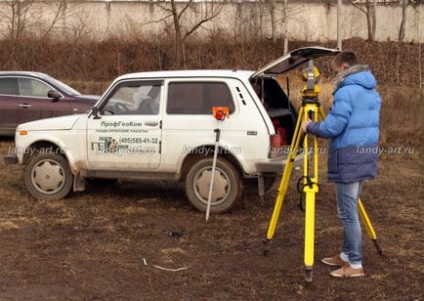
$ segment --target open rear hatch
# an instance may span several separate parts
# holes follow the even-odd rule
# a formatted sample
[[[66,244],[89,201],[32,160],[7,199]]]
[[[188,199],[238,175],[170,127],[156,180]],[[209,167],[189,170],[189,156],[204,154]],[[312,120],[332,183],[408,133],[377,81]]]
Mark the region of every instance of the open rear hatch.
[[[315,46],[313,47],[309,47],[301,48],[294,50],[287,54],[268,64],[254,73],[250,78],[256,78],[264,76],[277,76],[282,75],[309,61],[309,60],[325,56],[333,56],[340,52],[340,50]]]
[[[272,62],[271,62],[251,75],[250,81],[272,121],[276,134],[270,136],[270,157],[278,157],[284,154],[286,148],[291,142],[293,136],[298,115],[296,110],[289,98],[289,93],[282,88],[276,78],[289,72],[307,63],[310,59],[314,59],[325,56],[333,56],[340,52],[339,50],[320,47],[316,46],[296,49]]]

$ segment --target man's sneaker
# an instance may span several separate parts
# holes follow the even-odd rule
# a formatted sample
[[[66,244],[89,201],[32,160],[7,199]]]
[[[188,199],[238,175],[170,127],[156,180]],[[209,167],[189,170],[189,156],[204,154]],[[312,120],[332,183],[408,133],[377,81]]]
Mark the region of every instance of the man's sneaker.
[[[347,262],[346,262],[341,259],[339,254],[332,257],[323,258],[321,261],[325,264],[327,265],[334,266],[343,266],[347,264]]]
[[[358,269],[354,269],[349,265],[351,264],[345,264],[343,267],[337,270],[331,272],[330,275],[334,277],[341,278],[357,277],[361,277],[365,276],[365,273],[363,268]]]

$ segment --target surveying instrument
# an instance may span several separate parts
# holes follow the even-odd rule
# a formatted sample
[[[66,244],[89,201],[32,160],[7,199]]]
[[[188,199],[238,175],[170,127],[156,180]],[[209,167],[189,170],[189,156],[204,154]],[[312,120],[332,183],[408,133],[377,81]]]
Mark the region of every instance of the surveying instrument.
[[[219,143],[221,131],[220,126],[223,121],[227,118],[229,118],[229,108],[227,107],[213,107],[212,110],[214,119],[217,120],[217,127],[214,131],[216,134],[214,153],[212,169],[211,176],[210,186],[208,195],[207,208],[205,217],[206,221],[208,221],[210,213],[210,208],[212,199],[212,195],[214,187],[214,181],[216,166],[217,159],[219,148]]]
[[[269,247],[274,235],[286,192],[288,187],[296,156],[303,151],[303,171],[303,175],[299,181],[303,181],[303,193],[305,197],[304,209],[305,213],[304,257],[305,271],[305,282],[312,282],[312,275],[314,260],[314,238],[315,216],[315,195],[319,192],[318,177],[318,140],[316,136],[303,133],[301,126],[302,121],[311,120],[315,122],[325,120],[325,115],[318,99],[320,89],[317,83],[319,75],[318,69],[314,67],[313,60],[309,59],[308,65],[303,76],[307,83],[302,92],[302,102],[287,160],[279,187],[274,208],[270,222],[265,243],[264,255],[268,255]],[[369,218],[360,199],[358,199],[358,208],[359,214],[370,238],[371,238],[378,253],[382,256],[382,250],[377,241],[377,237]],[[303,150],[300,150],[300,144],[303,144]],[[307,151],[311,149],[312,155]]]

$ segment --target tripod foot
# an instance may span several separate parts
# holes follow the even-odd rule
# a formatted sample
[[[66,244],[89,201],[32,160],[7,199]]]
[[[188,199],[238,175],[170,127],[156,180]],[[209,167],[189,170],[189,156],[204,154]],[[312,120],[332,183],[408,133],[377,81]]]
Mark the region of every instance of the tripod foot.
[[[312,282],[312,278],[313,272],[312,267],[306,267],[305,274],[305,282],[310,283]]]
[[[376,249],[377,253],[381,256],[383,255],[383,251],[377,241],[377,239],[374,239],[372,240]]]
[[[271,243],[271,240],[267,239],[265,239],[264,238],[263,243],[265,247],[263,251],[263,255],[266,256],[268,255],[269,251],[269,247]]]

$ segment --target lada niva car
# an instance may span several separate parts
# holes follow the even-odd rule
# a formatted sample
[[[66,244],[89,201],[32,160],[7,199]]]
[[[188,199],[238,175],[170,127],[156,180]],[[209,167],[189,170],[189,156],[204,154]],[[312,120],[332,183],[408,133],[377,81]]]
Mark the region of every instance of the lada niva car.
[[[52,200],[64,198],[72,191],[84,191],[86,180],[91,178],[184,181],[187,198],[194,207],[202,211],[206,210],[211,179],[217,127],[220,122],[220,135],[210,212],[217,213],[229,211],[242,196],[244,179],[258,178],[261,195],[270,185],[278,173],[282,173],[287,155],[280,150],[290,144],[297,118],[297,112],[275,77],[302,65],[311,58],[332,54],[335,50],[318,47],[310,47],[295,50],[258,71],[220,70],[197,70],[142,72],[123,75],[114,80],[110,86],[88,114],[76,115],[46,119],[22,124],[18,126],[15,138],[17,152],[5,156],[5,163],[24,164],[24,180],[30,194],[36,198]],[[229,117],[219,122],[213,117],[212,107],[228,107]]]

